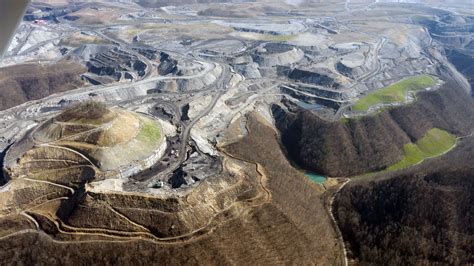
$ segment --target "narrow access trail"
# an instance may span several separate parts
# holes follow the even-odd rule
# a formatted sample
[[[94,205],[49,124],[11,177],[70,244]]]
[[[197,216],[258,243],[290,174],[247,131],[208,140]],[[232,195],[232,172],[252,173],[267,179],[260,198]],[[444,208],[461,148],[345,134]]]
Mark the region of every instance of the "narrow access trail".
[[[343,266],[348,266],[347,249],[343,238],[342,233],[339,228],[337,221],[334,216],[333,213],[333,206],[334,200],[337,195],[342,189],[344,186],[350,182],[350,181],[349,177],[336,191],[332,196],[329,201],[328,211],[331,219],[334,225],[335,230],[340,243],[341,249],[344,256]]]

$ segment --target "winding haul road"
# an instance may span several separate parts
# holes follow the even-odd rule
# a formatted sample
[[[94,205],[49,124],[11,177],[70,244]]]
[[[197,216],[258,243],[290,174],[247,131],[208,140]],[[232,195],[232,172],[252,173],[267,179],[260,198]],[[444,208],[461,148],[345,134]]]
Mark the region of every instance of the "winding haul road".
[[[227,67],[225,67],[223,72],[219,79],[215,84],[216,88],[216,93],[213,98],[210,104],[198,115],[187,125],[185,126],[180,138],[181,143],[178,155],[178,159],[174,163],[174,164],[166,168],[165,171],[159,173],[152,178],[148,178],[145,182],[146,182],[147,186],[151,186],[159,180],[162,180],[171,173],[175,171],[186,159],[186,151],[189,138],[190,132],[194,125],[203,117],[209,114],[216,104],[219,99],[225,91],[225,84],[228,80],[229,76],[229,71]]]

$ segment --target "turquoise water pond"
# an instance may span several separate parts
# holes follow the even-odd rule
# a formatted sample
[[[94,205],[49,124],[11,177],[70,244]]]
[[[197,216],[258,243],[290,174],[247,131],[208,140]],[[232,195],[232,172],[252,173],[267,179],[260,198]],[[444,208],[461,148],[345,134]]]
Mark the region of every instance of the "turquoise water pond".
[[[309,172],[305,172],[305,175],[314,182],[320,184],[322,184],[326,179],[326,177],[313,173]]]
[[[303,108],[309,110],[319,110],[323,109],[323,106],[315,103],[307,103],[302,101],[298,101],[297,104],[298,105]]]

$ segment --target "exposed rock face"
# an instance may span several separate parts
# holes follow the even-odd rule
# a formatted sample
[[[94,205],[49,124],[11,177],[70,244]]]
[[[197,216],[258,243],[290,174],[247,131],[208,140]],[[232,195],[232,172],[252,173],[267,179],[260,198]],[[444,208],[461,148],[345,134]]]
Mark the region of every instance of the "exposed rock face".
[[[80,8],[75,5],[65,6],[61,6],[57,7],[42,3],[32,2],[28,7],[23,19],[26,21],[43,20],[52,20],[50,21],[58,22],[57,18],[62,17],[69,20],[73,20],[75,16],[67,16],[67,14],[77,11]]]
[[[269,67],[283,65],[289,65],[297,62],[303,59],[304,55],[303,51],[293,46],[285,44],[277,43],[268,43],[263,46],[258,47],[256,53],[251,56],[254,62],[258,63],[260,67]]]
[[[160,54],[160,63],[158,67],[158,71],[160,75],[176,74],[178,71],[178,66],[177,68],[178,63],[177,60],[171,58],[168,53],[162,52]]]
[[[143,77],[145,74],[148,66],[135,54],[124,51],[117,47],[91,45],[78,48],[73,53],[87,62],[86,65],[90,74],[85,78],[91,79],[99,83],[107,83],[121,80],[127,73],[129,77]]]
[[[361,75],[366,72],[364,68],[364,66],[369,62],[366,62],[364,53],[362,51],[358,51],[360,52],[351,53],[342,57],[336,64],[336,70],[343,75],[348,77],[350,78],[354,78]]]
[[[79,76],[87,70],[80,65],[73,63],[63,62],[53,65],[48,65],[44,66],[35,64],[30,64],[14,66],[0,69],[0,111],[23,103],[27,101],[40,99],[54,93],[61,92],[74,89],[83,84]]]
[[[474,70],[472,66],[474,62],[474,38],[472,34],[474,31],[474,19],[468,16],[464,17],[443,11],[439,16],[440,19],[434,20],[425,18],[420,20],[419,23],[427,27],[432,37],[444,46],[447,58],[456,68],[460,72],[466,77],[470,84],[471,88],[471,94],[474,95]]]
[[[3,169],[1,169],[0,172],[0,186],[2,186],[8,182],[6,181],[8,181],[3,172]],[[6,151],[9,149],[7,148],[4,152],[0,153],[0,165],[3,165],[4,163],[4,158],[6,154]]]
[[[330,99],[338,100],[342,100],[346,97],[345,96],[344,92],[339,91],[335,90],[329,90],[321,87],[308,84],[301,84],[295,85],[291,84],[287,87],[296,88],[300,91],[310,93],[311,95],[318,96]]]
[[[337,62],[339,63],[336,63],[336,68],[338,72],[346,76],[353,78],[353,68],[349,67],[345,64],[341,62]]]
[[[251,79],[254,78],[260,78],[262,77],[259,71],[257,63],[250,63],[248,64],[238,64],[234,65],[235,70],[247,78]]]
[[[180,79],[166,80],[158,81],[154,86],[154,88],[148,90],[147,94],[157,93],[165,91],[171,92],[182,91],[195,91],[202,90],[217,81],[219,77],[223,72],[223,68],[217,64],[216,66],[211,68],[207,71],[198,75],[194,78],[188,79]],[[183,71],[179,70],[177,76],[181,75]]]
[[[452,50],[447,49],[446,51],[448,60],[467,78],[471,87],[471,93],[473,97],[474,95],[474,67],[472,67],[474,64],[474,47],[470,48],[473,52],[469,53],[470,52],[466,53],[465,51],[458,51],[454,49]],[[472,42],[474,45],[474,40]]]
[[[154,49],[136,49],[138,53],[139,53],[144,56],[148,59],[151,60],[155,60],[157,57],[157,55],[156,55],[158,51]]]
[[[320,89],[315,87],[314,88],[306,85],[297,85],[281,86],[280,89],[283,93],[290,95],[294,98],[306,102],[310,103],[314,103],[331,108],[336,110],[340,107],[340,103],[333,100],[338,98],[341,96],[339,93]],[[329,98],[325,99],[324,98],[316,97],[314,96],[320,96],[324,97],[327,96],[335,97],[333,99]]]
[[[472,213],[474,212],[474,168],[472,162],[474,138],[463,139],[454,150],[440,157],[429,160],[418,166],[396,173],[380,175],[368,180],[354,180],[344,187],[335,199],[335,215],[351,255],[358,263],[376,265],[386,264],[403,265],[437,264],[463,265],[472,263],[472,250],[474,246],[474,221]]]
[[[325,121],[309,111],[286,112],[278,106],[272,107],[277,126],[281,132],[282,142],[286,149],[290,158],[303,167],[330,176],[350,176],[363,173],[380,170],[400,160],[403,154],[403,145],[419,139],[431,128],[440,128],[459,136],[468,135],[474,127],[474,106],[472,100],[462,90],[446,85],[437,91],[418,93],[418,99],[415,103],[395,109],[387,110],[374,116],[369,116],[358,119],[352,119],[345,123],[338,121]]]
[[[186,177],[186,174],[181,167],[174,172],[172,176],[168,181],[171,184],[172,188],[178,188],[185,184],[188,184],[185,177]]]
[[[331,88],[336,89],[340,88],[340,84],[338,83],[330,72],[323,69],[319,69],[310,71],[306,70],[298,69],[297,68],[292,70],[289,74],[289,78],[297,81]]]

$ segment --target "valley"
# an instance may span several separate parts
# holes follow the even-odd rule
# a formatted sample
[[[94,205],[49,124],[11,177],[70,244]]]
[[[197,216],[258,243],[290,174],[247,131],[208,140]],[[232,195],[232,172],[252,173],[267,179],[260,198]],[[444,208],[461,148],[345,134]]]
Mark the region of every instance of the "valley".
[[[0,236],[2,264],[22,263],[73,264],[200,264],[237,265],[260,264],[375,265],[473,264],[472,191],[474,142],[473,59],[473,10],[461,1],[451,5],[437,1],[406,3],[390,1],[148,1],[108,1],[36,0],[31,2],[0,64]]]

